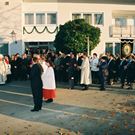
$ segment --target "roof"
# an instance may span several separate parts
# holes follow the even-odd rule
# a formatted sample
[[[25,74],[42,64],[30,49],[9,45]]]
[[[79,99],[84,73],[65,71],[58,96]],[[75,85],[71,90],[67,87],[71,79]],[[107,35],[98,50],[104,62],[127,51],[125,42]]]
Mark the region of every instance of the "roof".
[[[135,5],[135,0],[22,0],[25,2],[47,2],[52,3],[56,2],[61,3],[92,3],[107,4],[122,4],[131,5]]]

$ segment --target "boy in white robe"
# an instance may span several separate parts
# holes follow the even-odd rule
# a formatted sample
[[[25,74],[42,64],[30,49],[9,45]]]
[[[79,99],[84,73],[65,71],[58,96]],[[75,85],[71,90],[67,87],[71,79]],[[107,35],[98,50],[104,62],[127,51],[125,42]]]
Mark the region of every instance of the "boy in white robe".
[[[53,66],[51,61],[49,61],[47,62],[48,66],[48,67],[45,73],[44,71],[42,75],[43,89],[43,97],[46,101],[46,103],[47,103],[53,102],[53,100],[56,96],[56,85],[54,71]]]

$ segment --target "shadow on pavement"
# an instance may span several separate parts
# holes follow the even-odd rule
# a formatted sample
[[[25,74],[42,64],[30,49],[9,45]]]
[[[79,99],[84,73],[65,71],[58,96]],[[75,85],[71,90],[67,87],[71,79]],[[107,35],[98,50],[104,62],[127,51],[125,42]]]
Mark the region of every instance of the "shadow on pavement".
[[[43,103],[43,108],[41,111],[33,113],[29,110],[33,108],[33,103],[32,96],[29,95],[30,91],[31,92],[29,87],[25,87],[25,84],[21,87],[17,87],[13,86],[15,84],[10,84],[6,86],[0,86],[0,98],[0,113],[6,115],[16,118],[35,122],[46,123],[57,127],[60,128],[69,129],[67,130],[73,131],[77,133],[78,131],[84,135],[134,135],[135,133],[135,114],[134,114],[130,112],[125,113],[119,112],[111,112],[103,110],[100,110],[92,108],[88,108],[77,106],[54,103],[49,104]],[[129,92],[127,91],[123,91],[109,90],[106,92],[114,92],[118,94],[126,94]],[[134,106],[135,104],[133,100],[129,102]],[[9,93],[12,92],[16,92],[21,94]],[[134,91],[129,91],[133,94],[135,94]],[[125,104],[125,106],[127,105],[128,106],[130,104]]]
[[[77,133],[78,131],[84,135],[103,135],[107,133],[109,134],[107,135],[131,135],[135,134],[130,131],[130,130],[134,128],[133,119],[134,115],[130,113],[109,112],[108,111],[93,109],[85,108],[76,106],[68,105],[64,105],[55,103],[47,104],[44,103],[43,108],[41,111],[33,113],[29,111],[32,107],[32,99],[28,100],[27,98],[19,97],[15,99],[11,97],[6,98],[2,98],[0,95],[0,113],[6,115],[16,118],[35,122],[45,123],[61,128],[67,129],[71,131],[73,131]],[[125,120],[128,124],[128,126],[126,129],[125,126]]]

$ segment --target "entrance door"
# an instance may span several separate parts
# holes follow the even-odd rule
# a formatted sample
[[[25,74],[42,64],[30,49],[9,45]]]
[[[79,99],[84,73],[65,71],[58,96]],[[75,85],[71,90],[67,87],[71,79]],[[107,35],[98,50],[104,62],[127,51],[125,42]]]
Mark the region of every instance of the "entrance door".
[[[1,43],[0,46],[0,54],[7,55],[8,53],[8,43]]]

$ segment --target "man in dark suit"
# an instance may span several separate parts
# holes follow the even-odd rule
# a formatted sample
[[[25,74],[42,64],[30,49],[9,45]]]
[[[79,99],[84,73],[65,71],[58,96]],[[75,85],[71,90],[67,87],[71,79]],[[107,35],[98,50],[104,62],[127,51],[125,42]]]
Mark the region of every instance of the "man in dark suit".
[[[111,53],[109,57],[108,68],[109,74],[108,78],[108,82],[111,86],[113,84],[114,78],[114,73],[116,72],[116,68],[115,65],[116,67],[114,57]]]
[[[120,74],[121,84],[121,88],[124,88],[125,81],[127,70],[127,61],[125,57],[123,57],[120,63],[119,68]]]
[[[135,56],[131,55],[128,60],[127,69],[127,84],[129,85],[128,89],[133,89],[133,85],[135,73],[135,64],[134,57]]]
[[[41,77],[42,71],[43,71],[41,66],[38,62],[38,58],[36,57],[34,57],[33,60],[33,65],[31,69],[30,77],[31,85],[32,92],[34,104],[34,108],[31,110],[32,112],[41,110],[42,106],[42,82]]]
[[[100,88],[101,91],[105,90],[105,82],[106,72],[108,71],[107,68],[108,66],[106,60],[106,56],[105,58],[104,56],[100,58],[99,67],[99,80],[101,85]]]

